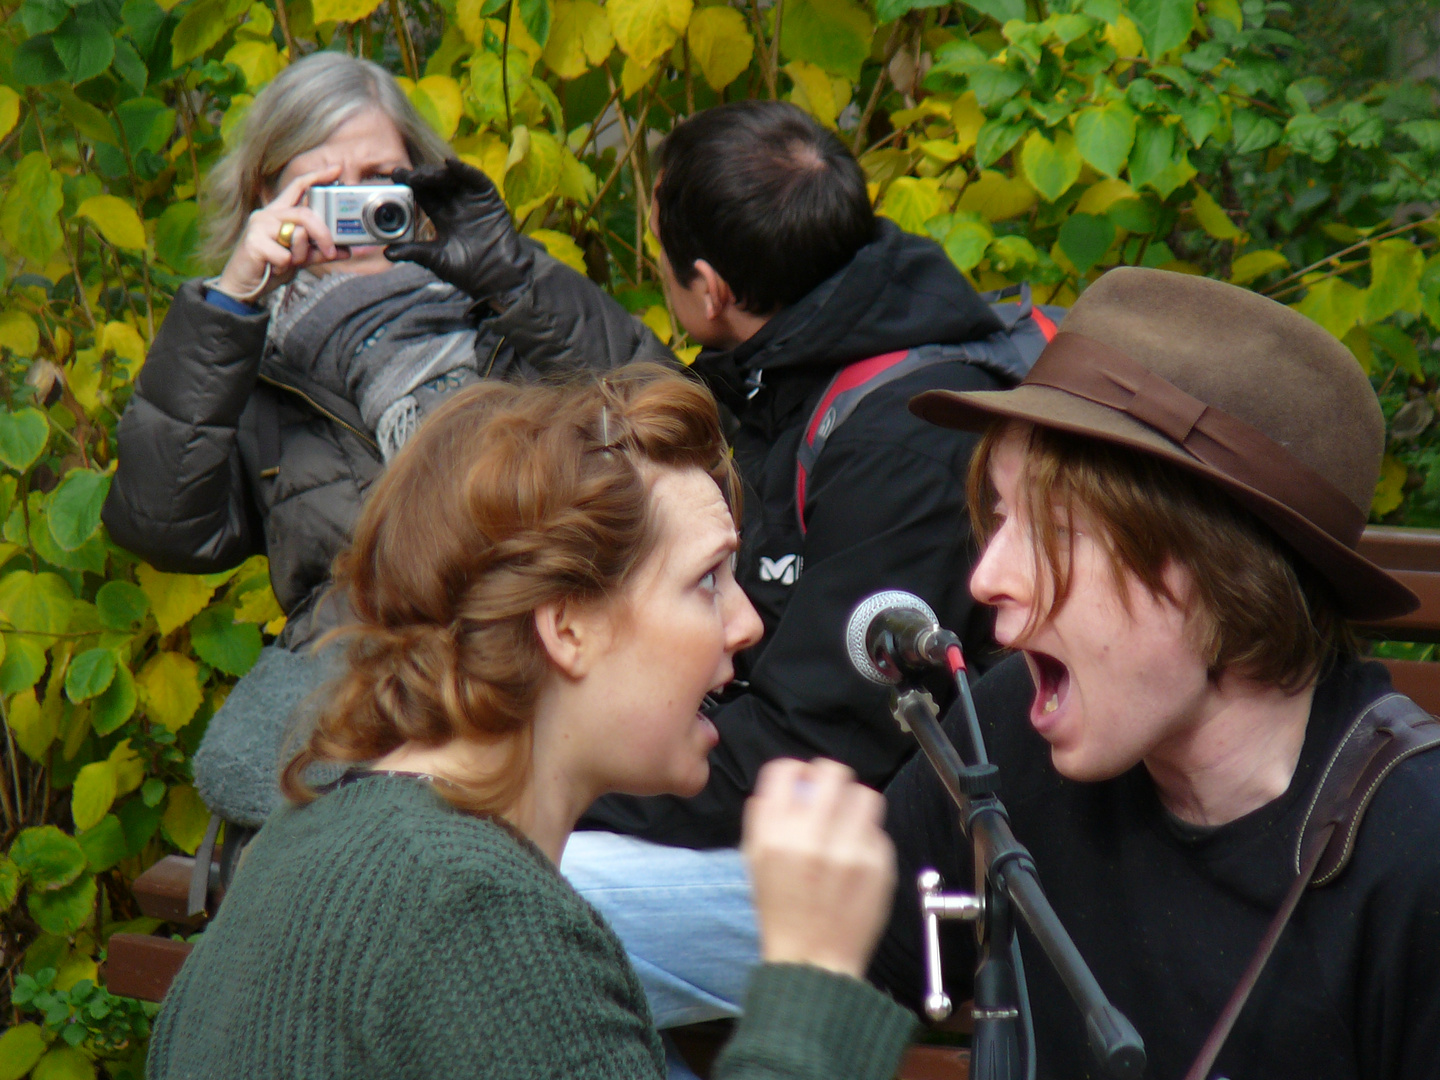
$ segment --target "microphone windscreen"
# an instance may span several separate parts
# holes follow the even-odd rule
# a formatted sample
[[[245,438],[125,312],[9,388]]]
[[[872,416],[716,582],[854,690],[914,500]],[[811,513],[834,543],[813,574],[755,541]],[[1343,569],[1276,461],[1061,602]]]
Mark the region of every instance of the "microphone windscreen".
[[[876,618],[893,611],[912,612],[922,615],[930,624],[938,622],[935,613],[919,596],[900,590],[884,590],[861,600],[850,615],[845,632],[846,649],[850,662],[857,672],[869,681],[882,685],[895,685],[900,679],[888,675],[879,668],[870,655],[867,642],[871,625]]]

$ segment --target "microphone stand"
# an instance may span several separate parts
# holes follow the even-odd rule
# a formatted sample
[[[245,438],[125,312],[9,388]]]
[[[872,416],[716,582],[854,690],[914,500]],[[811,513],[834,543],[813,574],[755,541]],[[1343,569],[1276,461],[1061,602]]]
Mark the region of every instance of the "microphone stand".
[[[997,797],[998,769],[988,761],[958,646],[950,646],[950,664],[961,698],[974,766],[965,764],[941,728],[931,697],[915,685],[901,684],[892,694],[890,710],[901,727],[912,732],[960,812],[960,824],[974,851],[977,898],[939,893],[939,879],[932,869],[921,873],[920,884],[929,984],[925,1008],[935,1020],[949,1014],[951,1004],[943,989],[938,940],[939,918],[977,919],[978,957],[974,985],[974,1032],[971,1075],[978,1080],[1023,1080],[1025,1068],[1020,1051],[1022,1008],[1015,964],[1015,914],[1026,923],[1083,1015],[1090,1048],[1103,1073],[1121,1080],[1141,1077],[1146,1059],[1142,1040],[1127,1018],[1109,1002],[1043,892],[1031,855],[1012,833],[1006,809]]]

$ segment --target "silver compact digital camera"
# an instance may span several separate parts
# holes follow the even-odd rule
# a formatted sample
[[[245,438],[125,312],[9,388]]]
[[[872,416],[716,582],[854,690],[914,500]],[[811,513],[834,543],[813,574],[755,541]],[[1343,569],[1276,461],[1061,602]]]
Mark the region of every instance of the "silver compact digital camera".
[[[413,239],[415,232],[416,209],[413,191],[404,184],[314,185],[308,192],[309,207],[326,223],[337,245],[366,245],[387,244]]]

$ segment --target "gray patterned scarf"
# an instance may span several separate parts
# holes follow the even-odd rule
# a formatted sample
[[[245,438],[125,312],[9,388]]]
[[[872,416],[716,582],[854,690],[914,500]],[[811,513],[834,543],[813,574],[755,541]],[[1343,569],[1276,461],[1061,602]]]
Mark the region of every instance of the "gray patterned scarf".
[[[470,313],[474,300],[415,264],[402,263],[383,273],[368,275],[339,272],[317,275],[305,270],[271,296],[266,356],[355,404],[388,461],[399,451],[431,409],[459,388],[481,378],[476,357],[477,329]]]

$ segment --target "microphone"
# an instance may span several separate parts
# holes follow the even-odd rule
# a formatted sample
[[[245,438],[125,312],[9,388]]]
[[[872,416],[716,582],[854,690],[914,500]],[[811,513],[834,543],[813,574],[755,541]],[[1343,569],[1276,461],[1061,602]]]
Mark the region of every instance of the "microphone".
[[[932,609],[918,596],[900,590],[888,590],[873,594],[860,602],[850,615],[845,634],[847,654],[856,671],[870,681],[883,685],[899,684],[907,674],[946,665],[946,648],[960,643],[956,635],[940,627]]]

